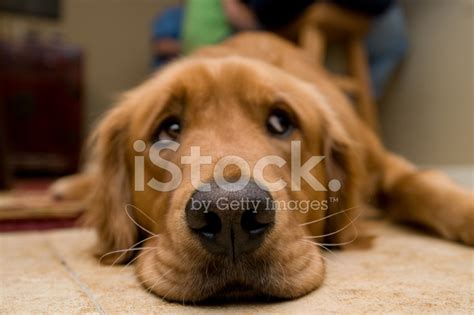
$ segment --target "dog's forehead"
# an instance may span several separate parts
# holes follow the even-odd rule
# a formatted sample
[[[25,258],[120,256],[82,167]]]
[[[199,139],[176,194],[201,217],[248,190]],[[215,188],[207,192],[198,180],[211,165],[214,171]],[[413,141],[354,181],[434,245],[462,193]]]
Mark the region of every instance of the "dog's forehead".
[[[289,75],[278,69],[266,63],[246,58],[233,56],[224,58],[196,58],[177,63],[167,69],[162,73],[167,89],[179,94],[197,99],[201,98],[230,97],[245,98],[245,100],[250,100],[255,99],[264,101],[265,99],[277,97],[278,93],[288,88],[286,85],[291,84],[293,79]]]

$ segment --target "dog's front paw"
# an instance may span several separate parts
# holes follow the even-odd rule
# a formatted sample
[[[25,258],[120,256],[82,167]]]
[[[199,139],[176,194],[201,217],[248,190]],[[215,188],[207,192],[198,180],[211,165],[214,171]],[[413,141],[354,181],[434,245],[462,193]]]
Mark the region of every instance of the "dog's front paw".
[[[473,246],[474,246],[474,204],[468,211],[465,215],[464,221],[461,225],[457,234],[458,234],[458,240],[468,245]]]
[[[443,221],[439,221],[439,232],[446,238],[451,240],[460,242],[470,246],[474,246],[474,194],[469,194],[471,195],[462,202],[462,206],[454,211],[450,211]]]
[[[52,198],[56,200],[85,200],[89,194],[92,189],[93,179],[92,175],[85,173],[78,174],[61,178],[52,184],[49,189],[49,193]]]

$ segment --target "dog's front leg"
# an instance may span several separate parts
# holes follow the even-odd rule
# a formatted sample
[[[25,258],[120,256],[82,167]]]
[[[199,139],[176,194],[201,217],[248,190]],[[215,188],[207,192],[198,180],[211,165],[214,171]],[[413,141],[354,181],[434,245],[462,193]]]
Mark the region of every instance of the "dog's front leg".
[[[426,171],[418,170],[411,164],[400,157],[393,154],[387,154],[384,164],[382,190],[389,213],[397,220],[418,224],[428,227],[447,239],[463,242],[470,245],[474,245],[474,194],[460,187],[445,175],[438,171]]]
[[[49,192],[52,197],[59,200],[79,200],[83,201],[87,199],[91,193],[94,186],[94,182],[96,178],[94,173],[90,171],[80,173],[68,176],[61,178],[53,183],[49,189]]]

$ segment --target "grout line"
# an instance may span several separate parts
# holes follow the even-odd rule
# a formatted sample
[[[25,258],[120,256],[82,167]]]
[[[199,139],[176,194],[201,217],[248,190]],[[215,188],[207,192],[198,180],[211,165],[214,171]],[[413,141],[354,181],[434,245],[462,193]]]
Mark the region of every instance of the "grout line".
[[[79,276],[53,246],[50,240],[48,240],[48,245],[53,251],[53,253],[59,261],[61,265],[65,268],[66,272],[70,275],[82,291],[89,299],[93,304],[99,314],[104,315],[106,314],[95,295],[92,291],[87,284],[82,281]]]

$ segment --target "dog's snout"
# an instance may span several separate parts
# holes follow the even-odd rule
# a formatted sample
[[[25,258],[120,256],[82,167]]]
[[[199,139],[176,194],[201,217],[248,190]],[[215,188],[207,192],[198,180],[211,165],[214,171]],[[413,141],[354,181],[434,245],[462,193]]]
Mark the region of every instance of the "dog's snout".
[[[256,250],[262,243],[267,233],[275,223],[275,212],[273,208],[273,201],[270,194],[261,188],[254,182],[250,181],[243,189],[233,191],[232,183],[218,186],[215,182],[211,183],[211,191],[196,191],[188,202],[186,208],[186,221],[188,226],[199,238],[205,248],[212,253],[227,256],[234,259],[243,254]]]

